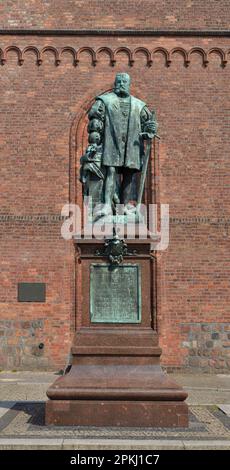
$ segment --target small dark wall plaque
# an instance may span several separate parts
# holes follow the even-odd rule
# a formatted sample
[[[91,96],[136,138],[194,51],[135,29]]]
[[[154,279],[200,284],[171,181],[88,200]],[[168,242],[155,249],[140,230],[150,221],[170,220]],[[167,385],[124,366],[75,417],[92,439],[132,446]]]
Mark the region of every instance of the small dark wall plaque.
[[[21,302],[45,302],[46,298],[46,284],[44,283],[18,283],[18,301]]]
[[[135,264],[124,264],[117,266],[112,266],[108,264],[92,264],[90,267],[90,314],[91,322],[98,323],[141,323],[141,277],[140,266]]]

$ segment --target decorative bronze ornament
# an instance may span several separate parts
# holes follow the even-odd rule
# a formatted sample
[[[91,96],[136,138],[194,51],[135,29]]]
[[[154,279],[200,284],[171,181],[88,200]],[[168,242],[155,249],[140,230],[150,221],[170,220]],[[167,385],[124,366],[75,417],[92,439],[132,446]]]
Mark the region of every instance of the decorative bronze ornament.
[[[101,249],[97,249],[95,254],[98,256],[103,256],[108,257],[110,264],[114,265],[118,265],[122,263],[124,256],[131,256],[137,254],[136,250],[130,251],[129,252],[128,247],[124,240],[120,239],[118,238],[120,237],[115,236],[114,238],[105,240],[105,243],[103,248]]]

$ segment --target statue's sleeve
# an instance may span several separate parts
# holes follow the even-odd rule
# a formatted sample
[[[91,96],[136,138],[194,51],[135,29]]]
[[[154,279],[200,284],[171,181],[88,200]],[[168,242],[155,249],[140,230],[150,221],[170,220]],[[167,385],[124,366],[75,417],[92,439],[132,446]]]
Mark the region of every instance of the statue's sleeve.
[[[95,144],[99,145],[101,143],[104,131],[105,111],[105,106],[102,100],[98,99],[97,99],[91,108],[88,114],[89,121],[88,126],[88,140],[90,144]]]

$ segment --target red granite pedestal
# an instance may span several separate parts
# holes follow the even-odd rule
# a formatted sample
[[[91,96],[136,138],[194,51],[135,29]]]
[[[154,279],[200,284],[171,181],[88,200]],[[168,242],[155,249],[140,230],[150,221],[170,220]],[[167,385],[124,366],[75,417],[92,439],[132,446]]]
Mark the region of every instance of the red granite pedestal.
[[[142,312],[140,324],[113,324],[109,323],[95,324],[90,323],[89,306],[89,297],[90,267],[92,262],[105,263],[105,258],[98,256],[98,247],[103,247],[103,242],[85,241],[77,242],[80,247],[79,257],[77,261],[78,273],[81,277],[81,292],[77,292],[78,300],[77,327],[72,349],[72,365],[70,371],[65,375],[57,379],[47,392],[49,400],[46,404],[46,424],[60,425],[97,426],[131,426],[162,427],[188,427],[188,408],[185,402],[187,393],[173,381],[162,370],[160,363],[161,350],[158,345],[158,339],[153,312],[155,312],[154,273],[154,260],[150,253],[150,240],[134,240],[127,242],[133,253],[128,255],[128,263],[139,264],[141,271]],[[123,262],[127,262],[126,255]]]

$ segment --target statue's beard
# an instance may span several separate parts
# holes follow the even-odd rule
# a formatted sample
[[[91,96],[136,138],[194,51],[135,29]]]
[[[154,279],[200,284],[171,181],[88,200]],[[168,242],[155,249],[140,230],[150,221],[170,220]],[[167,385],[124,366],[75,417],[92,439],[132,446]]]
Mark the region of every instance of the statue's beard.
[[[115,85],[114,91],[117,95],[122,96],[129,96],[129,90],[124,88],[116,87]]]

